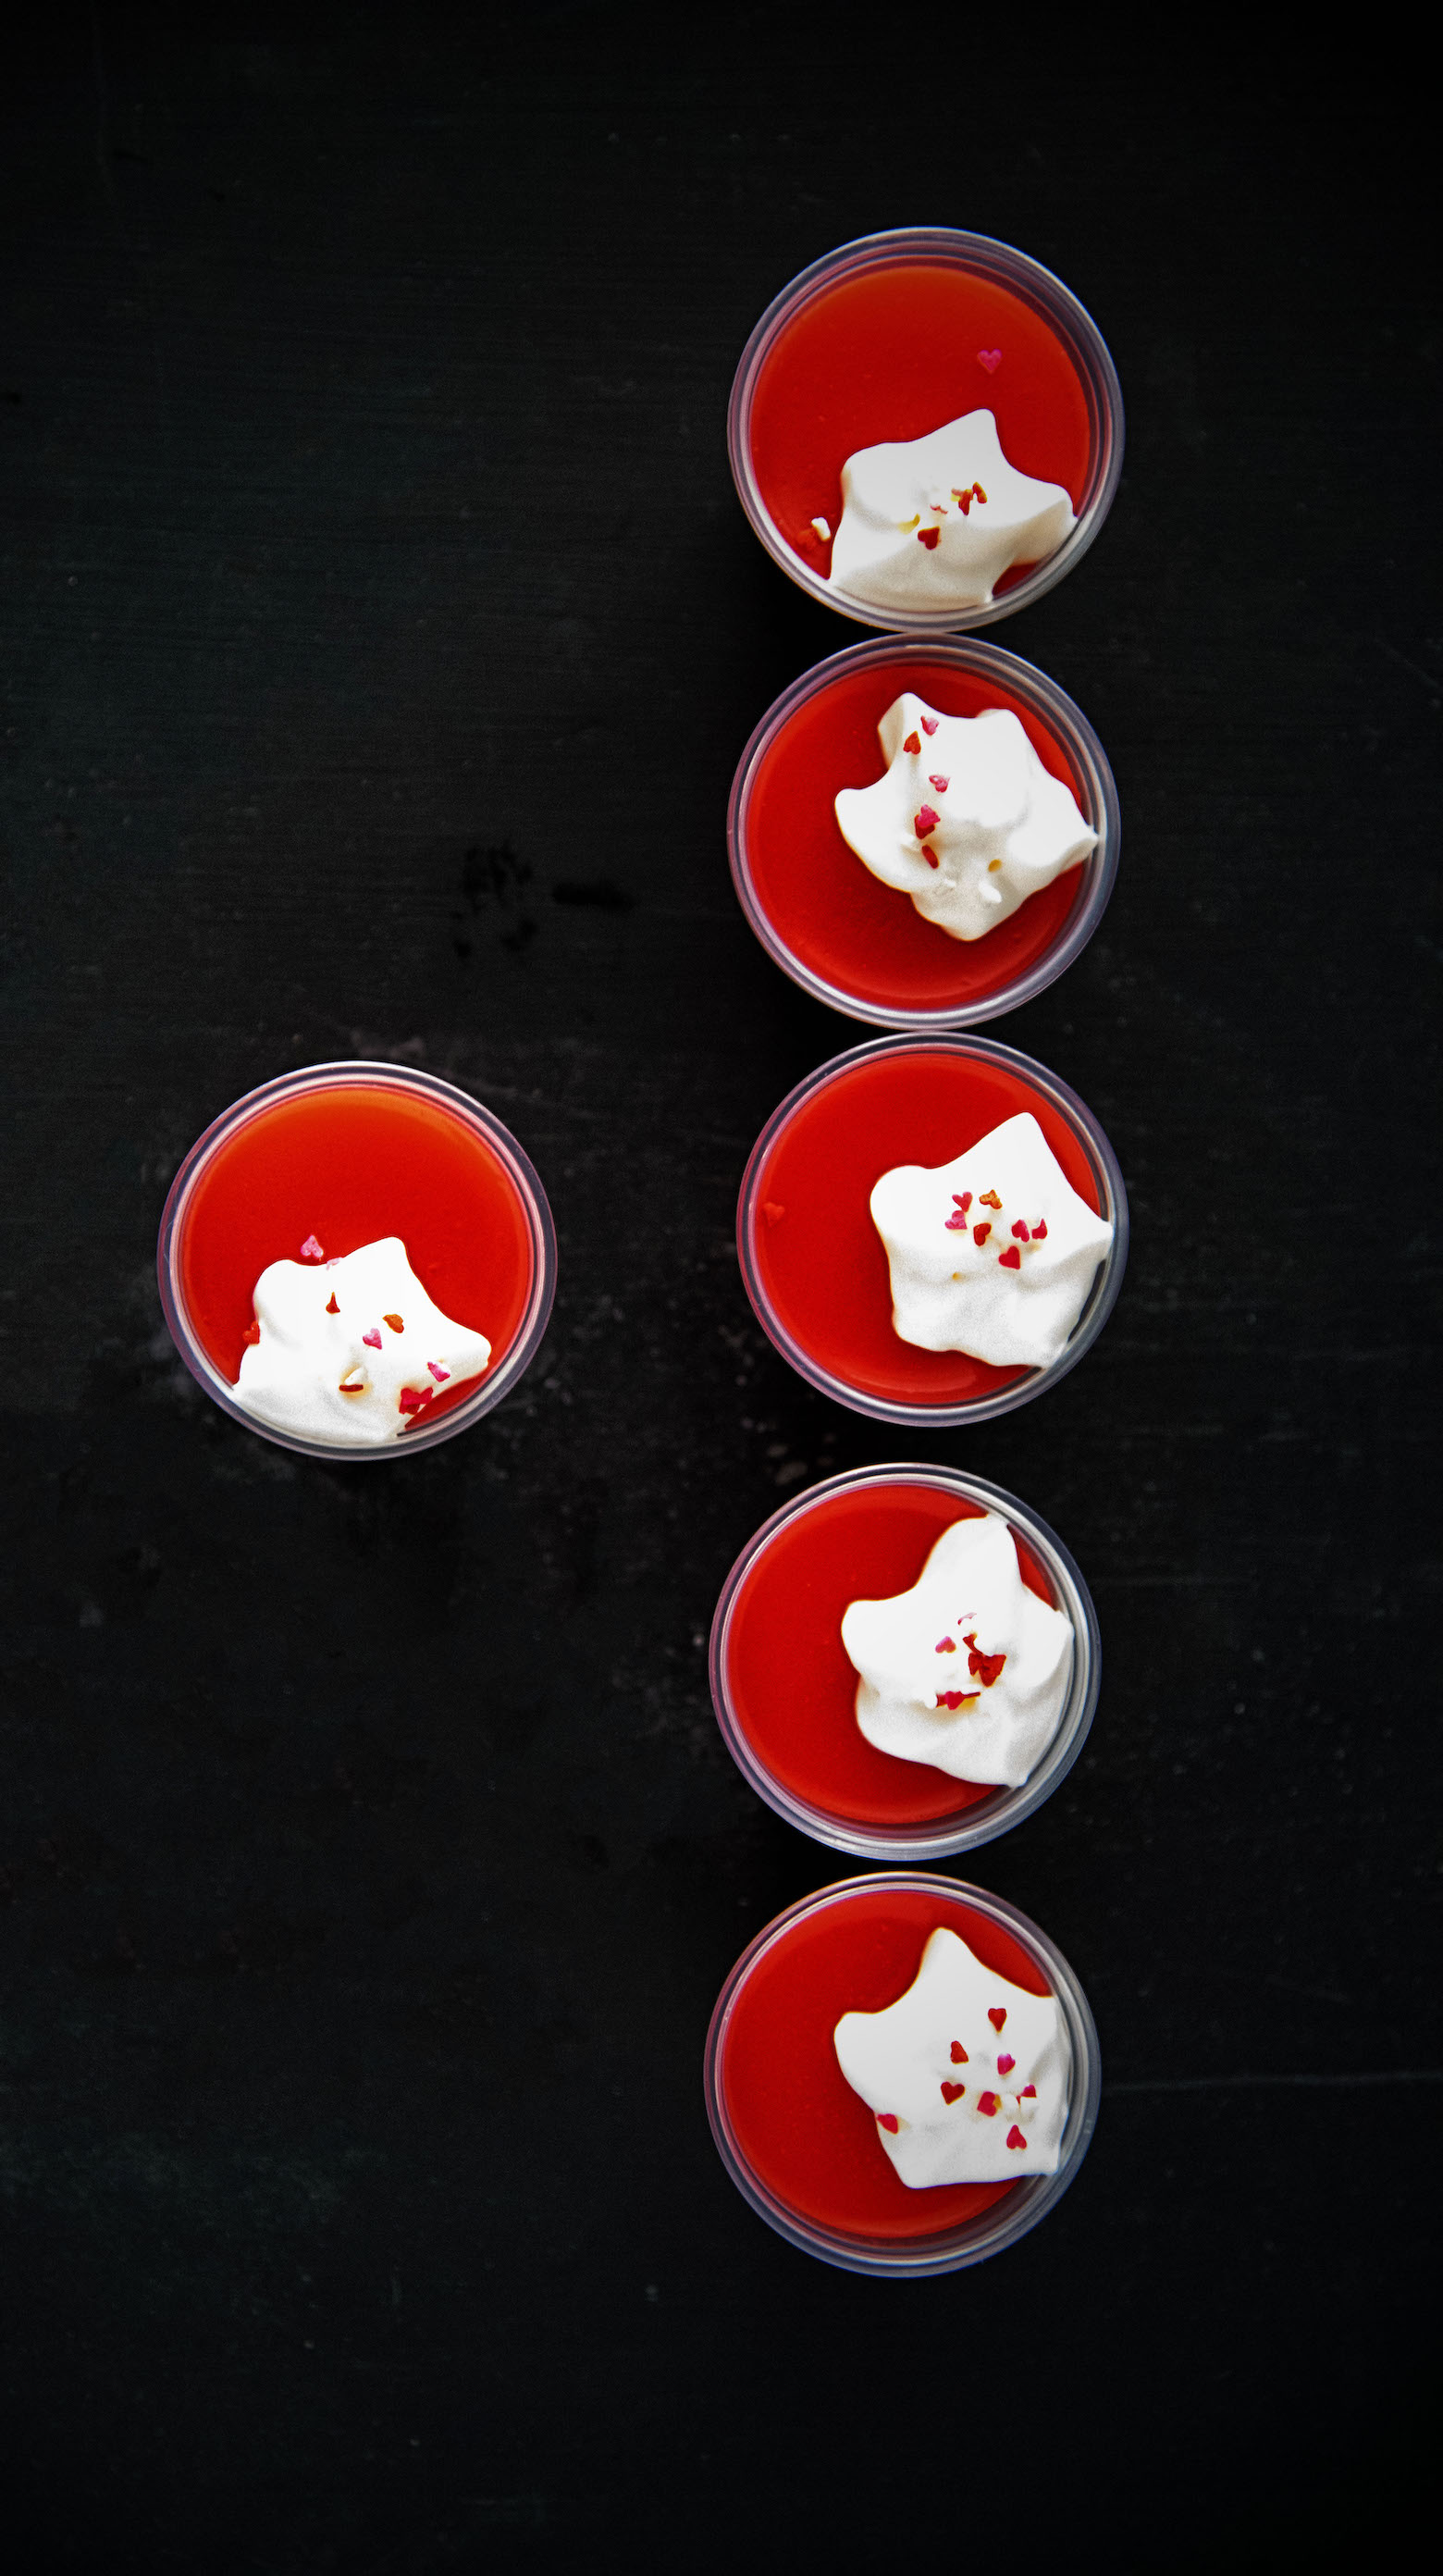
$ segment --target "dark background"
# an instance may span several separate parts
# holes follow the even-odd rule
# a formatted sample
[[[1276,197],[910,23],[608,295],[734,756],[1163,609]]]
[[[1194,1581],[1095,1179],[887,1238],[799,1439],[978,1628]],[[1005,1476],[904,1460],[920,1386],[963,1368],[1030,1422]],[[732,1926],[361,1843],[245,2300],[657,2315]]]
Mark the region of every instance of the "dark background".
[[[346,2572],[888,2561],[1323,2564],[1395,2535],[1409,2480],[1439,2055],[1426,1980],[1429,1594],[1420,1532],[1430,943],[1421,827],[1443,661],[1420,576],[1435,351],[1410,254],[1425,167],[1369,29],[1305,52],[1197,18],[1184,54],[1070,24],[758,7],[706,17],[597,5],[442,15],[53,9],[9,66],[4,151],[4,733],[11,777],[4,1088],[19,1136],[4,1194],[9,1459],[0,2042],[7,2531],[24,2569]],[[1106,2063],[1096,2143],[1056,2216],[992,2266],[925,2286],[855,2281],[791,2252],[746,2210],[710,2146],[699,2079],[709,2006],[744,1940],[840,1865],[762,1810],[721,1750],[702,1646],[725,1569],[783,1492],[900,1443],[805,1391],[754,1327],[731,1243],[743,1159],[781,1093],[862,1033],[802,999],[748,936],[724,866],[724,796],[746,733],[783,683],[858,633],[801,599],[750,536],[727,477],[724,402],[750,324],[796,269],[849,235],[922,220],[998,233],[1060,271],[1101,323],[1129,402],[1128,466],[1109,524],[1076,574],[993,636],[1055,674],[1097,725],[1119,776],[1125,835],[1117,894],[1083,960],[998,1032],[1064,1074],[1108,1127],[1133,1196],[1131,1272],[1098,1349],[1042,1403],[984,1429],[901,1446],[980,1470],[1037,1506],[1079,1557],[1104,1623],[1104,1697],[1087,1755],[1045,1811],[973,1864],[1059,1941],[1091,1993]],[[160,1324],[152,1248],[169,1175],[212,1114],[282,1068],[350,1052],[427,1065],[477,1090],[539,1164],[561,1236],[556,1316],[523,1389],[479,1430],[407,1465],[329,1469],[287,1458],[199,1396]]]

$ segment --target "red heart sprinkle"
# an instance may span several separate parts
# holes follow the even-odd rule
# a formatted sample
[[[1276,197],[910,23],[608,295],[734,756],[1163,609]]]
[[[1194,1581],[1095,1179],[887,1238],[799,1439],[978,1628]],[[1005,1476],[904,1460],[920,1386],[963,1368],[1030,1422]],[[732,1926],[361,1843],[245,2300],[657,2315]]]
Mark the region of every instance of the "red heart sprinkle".
[[[940,529],[934,528],[919,528],[917,535],[918,542],[929,551],[937,548],[940,538]]]
[[[999,2033],[1004,2026],[1007,2016],[1006,2008],[994,2007],[988,2009],[988,2019]]]
[[[978,501],[985,505],[988,497],[984,489],[979,482],[974,482],[971,488],[973,494]]]
[[[951,2044],[950,2055],[952,2064],[969,2063],[968,2053],[961,2042],[954,2040]]]
[[[1044,1221],[1039,1220],[1033,1225],[1032,1236],[1034,1241],[1041,1241],[1047,1238],[1047,1228]]]
[[[937,1653],[953,1653],[957,1652],[955,1640],[948,1636],[944,1636],[937,1644],[934,1650]]]
[[[433,1398],[434,1390],[429,1388],[425,1390],[415,1390],[408,1387],[402,1389],[398,1398],[398,1404],[401,1412],[408,1415],[416,1413]]]
[[[989,2117],[994,2116],[1000,2108],[1000,2096],[993,2092],[983,2092],[979,2097],[977,2106],[980,2113]]]
[[[935,870],[939,867],[940,863],[936,853],[929,847],[924,847],[921,854],[930,866]]]
[[[449,1379],[451,1372],[440,1364],[434,1361],[428,1361],[426,1365],[430,1374],[438,1384],[444,1383]]]
[[[1029,2083],[1022,2090],[1018,2096],[1019,2100],[1037,2098],[1037,2089],[1035,2084]]]
[[[254,1321],[246,1328],[243,1338],[244,1343],[250,1346],[258,1345],[261,1337],[259,1324]]]
[[[1020,2128],[1014,2123],[1009,2131],[1006,2142],[1009,2149],[1025,2149],[1027,2145],[1027,2140]]]
[[[1003,2052],[997,2058],[996,2062],[998,2074],[1005,2075],[1012,2070],[1016,2061],[1012,2054]]]
[[[1029,1239],[1029,1228],[1025,1222],[1019,1220],[1013,1224],[1011,1231],[1014,1239],[1026,1243]]]
[[[363,1333],[362,1340],[365,1345],[378,1350],[382,1349],[382,1338],[378,1327],[373,1327]]]
[[[938,793],[944,793],[948,790],[949,777],[939,774],[929,774],[929,783]]]
[[[1013,1269],[1020,1270],[1021,1265],[1020,1256],[1020,1248],[1015,1244],[999,1255],[999,1265]]]
[[[306,1261],[319,1262],[324,1261],[323,1247],[312,1232],[300,1247],[299,1258]]]
[[[973,1234],[974,1242],[980,1247],[985,1243],[991,1232],[990,1222],[986,1222],[973,1227]]]
[[[920,721],[922,730],[930,736],[935,735],[940,721],[937,717],[921,716]]]
[[[953,497],[957,500],[964,517],[970,515],[971,497],[970,489],[966,491],[954,491]]]
[[[921,745],[918,735],[915,730],[904,739],[903,750],[910,755],[920,755]]]
[[[328,1314],[338,1315],[340,1310],[333,1291],[324,1311]]]
[[[968,1191],[960,1194],[953,1193],[954,1202],[965,1215],[972,1202],[972,1193]]]
[[[774,1225],[784,1218],[786,1211],[783,1204],[768,1200],[762,1203],[762,1215],[769,1226]]]
[[[927,804],[922,804],[914,815],[914,830],[919,841],[925,841],[937,827],[940,817],[936,809]]]
[[[993,1687],[1007,1660],[1006,1654],[991,1655],[975,1650],[968,1654],[969,1671],[973,1677],[980,1678],[985,1688]],[[996,2025],[1000,2031],[1001,2025],[1000,2020]]]
[[[965,2095],[965,2085],[942,2080],[940,2089],[945,2102],[951,2104]]]
[[[965,1232],[968,1228],[965,1214],[958,1212],[944,1221],[944,1230],[961,1231]]]
[[[898,2133],[899,2123],[897,2115],[884,2113],[876,2115],[878,2126],[894,2135]]]
[[[1000,347],[988,350],[979,349],[976,354],[979,363],[989,375],[995,373],[1001,362],[1002,354]]]

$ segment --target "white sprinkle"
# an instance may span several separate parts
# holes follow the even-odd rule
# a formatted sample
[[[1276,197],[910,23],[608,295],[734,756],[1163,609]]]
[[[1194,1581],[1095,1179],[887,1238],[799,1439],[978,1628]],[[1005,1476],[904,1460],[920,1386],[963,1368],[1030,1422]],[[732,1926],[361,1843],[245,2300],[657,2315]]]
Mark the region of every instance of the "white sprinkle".
[[[818,516],[813,518],[810,523],[818,538],[824,543],[830,542],[832,533],[828,521],[823,517]]]

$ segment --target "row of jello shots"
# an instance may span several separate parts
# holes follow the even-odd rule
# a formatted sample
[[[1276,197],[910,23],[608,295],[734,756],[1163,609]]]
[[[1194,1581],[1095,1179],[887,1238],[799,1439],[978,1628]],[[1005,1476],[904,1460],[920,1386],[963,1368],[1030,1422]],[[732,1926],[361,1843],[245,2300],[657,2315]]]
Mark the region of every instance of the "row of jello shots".
[[[826,1064],[778,1107],[749,1160],[738,1211],[740,1267],[761,1325],[802,1376],[854,1409],[902,1426],[975,1422],[1030,1400],[1084,1355],[1118,1293],[1128,1230],[1121,1175],[1100,1127],[1064,1082],[974,1029],[1060,974],[1100,918],[1117,862],[1118,802],[1104,754],[1079,711],[1043,674],[958,630],[995,620],[1057,580],[1096,532],[1121,464],[1121,399],[1101,338],[1068,291],[1021,254],[972,235],[888,234],[822,260],[776,300],[747,346],[732,395],[731,452],[741,496],[763,540],[802,587],[891,636],[823,662],[762,719],[740,763],[728,817],[732,868],[745,913],[780,965],[839,1010],[897,1032]],[[725,1740],[755,1788],[805,1833],[894,1871],[822,1891],[763,1931],[727,1980],[706,2047],[707,2102],[723,2160],[754,2207],[796,2244],[848,2269],[929,2273],[980,2260],[1035,2224],[1076,2170],[1096,2113],[1097,2040],[1078,1982],[1047,1938],[1002,1900],[914,1866],[977,1847],[1042,1802],[1076,1758],[1098,1698],[1097,1620],[1078,1568],[1036,1514],[977,1480],[918,1466],[843,1477],[796,1498],[752,1539],[724,1588],[712,1635],[712,1691]],[[391,1459],[458,1434],[505,1397],[538,1351],[555,1291],[555,1235],[541,1180],[500,1119],[456,1086],[406,1066],[348,1061],[289,1072],[232,1106],[203,1134],[176,1174],[161,1227],[161,1300],[185,1364],[224,1411],[311,1458]]]
[[[729,427],[732,471],[757,536],[800,588],[883,637],[830,656],[787,691],[757,724],[734,779],[728,822],[731,873],[750,926],[786,974],[837,1011],[891,1033],[825,1063],[781,1104],[752,1153],[738,1211],[742,1271],[760,1322],[798,1373],[842,1404],[898,1427],[977,1423],[1035,1399],[1086,1354],[1117,1299],[1129,1236],[1123,1178],[1102,1127],[1064,1080],[977,1030],[1042,990],[1076,958],[1100,920],[1116,871],[1120,815],[1109,763],[1086,717],[1048,676],[974,634],[1050,589],[1096,536],[1121,472],[1122,408],[1115,370],[1094,323],[1064,286],[1022,253],[975,235],[932,231],[878,235],[819,260],[776,299],[753,333],[734,381]],[[1045,2216],[1076,2173],[1093,2131],[1101,2079],[1097,2035],[1082,1987],[1052,1940],[1003,1898],[921,1865],[976,1850],[1041,1806],[1077,1759],[1098,1703],[1100,1635],[1088,1587],[1065,1545],[1027,1505],[976,1476],[906,1462],[842,1475],[792,1499],[750,1540],[725,1584],[710,1640],[712,1696],[730,1750],[757,1792],[796,1828],[853,1859],[891,1864],[816,1892],[762,1930],[737,1963],[716,2006],[706,2048],[707,2109],[723,2163],[752,2207],[794,2245],[853,2271],[914,2276],[958,2270],[1008,2246]]]

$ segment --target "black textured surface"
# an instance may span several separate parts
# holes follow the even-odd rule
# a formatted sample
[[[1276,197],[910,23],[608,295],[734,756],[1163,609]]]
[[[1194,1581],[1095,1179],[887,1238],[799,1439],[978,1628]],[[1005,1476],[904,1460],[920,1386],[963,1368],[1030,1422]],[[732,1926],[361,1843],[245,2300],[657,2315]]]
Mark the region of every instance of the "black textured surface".
[[[20,1143],[5,1189],[9,1536],[3,1796],[4,2519],[25,2568],[408,2576],[496,2566],[1040,2560],[1323,2563],[1404,2489],[1439,2047],[1428,2027],[1424,1556],[1416,1519],[1425,1266],[1421,1030],[1433,965],[1421,831],[1441,664],[1417,565],[1435,355],[1408,263],[1419,164],[1394,97],[1346,50],[1320,74],[1222,40],[1087,66],[1017,37],[780,7],[709,17],[595,6],[438,17],[53,10],[10,78],[4,156],[4,726],[11,776],[5,1085]],[[721,815],[740,743],[781,684],[856,633],[798,598],[757,548],[728,484],[723,407],[744,334],[784,279],[838,239],[900,221],[959,223],[1015,240],[1065,275],[1109,337],[1130,403],[1128,468],[1109,526],[1075,577],[995,636],[1057,675],[1100,729],[1124,802],[1122,875],[1101,934],[1063,983],[998,1030],[1071,1079],[1108,1126],[1133,1194],[1132,1271],[1100,1346],[1046,1401],[974,1435],[911,1444],[1011,1486],[1058,1527],[1096,1590],[1105,1690],[1089,1753],[1054,1802],[974,1870],[1041,1920],[1082,1973],[1101,2025],[1107,2090],[1089,2163],[1053,2220],[989,2268],[927,2287],[858,2282],[807,2263],[752,2219],[712,2153],[698,2079],[708,2008],[741,1943],[785,1901],[843,1872],[752,1800],[718,1743],[701,1647],[724,1570],[782,1490],[899,1445],[802,1390],[750,1322],[730,1237],[749,1142],[790,1083],[859,1034],[801,999],[750,941],[727,885]],[[208,1407],[174,1360],[154,1299],[153,1240],[168,1177],[194,1134],[237,1093],[289,1065],[350,1051],[425,1063],[477,1089],[538,1162],[559,1223],[560,1297],[541,1364],[491,1423],[411,1465],[334,1472],[295,1463]]]

